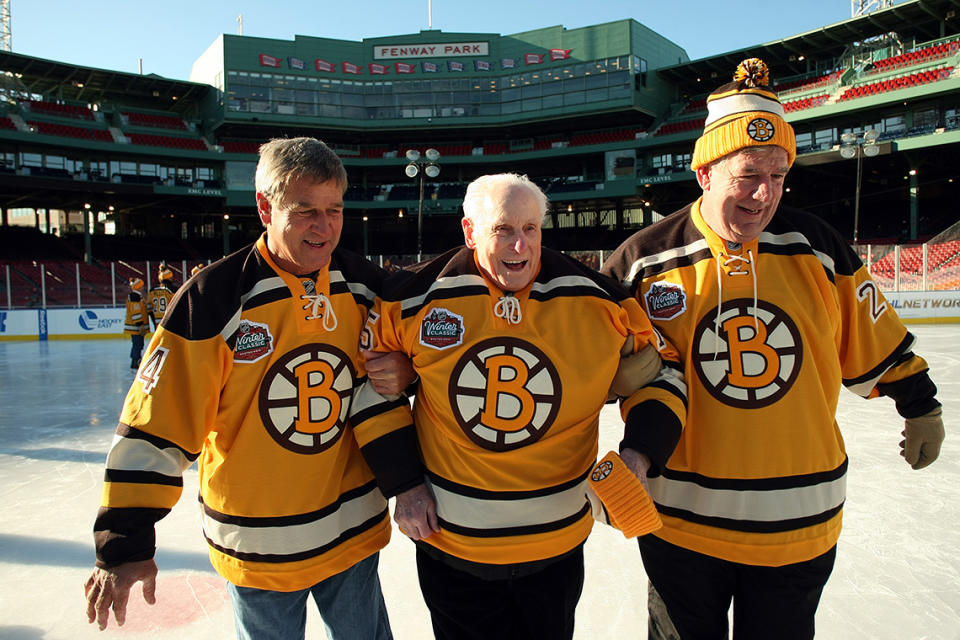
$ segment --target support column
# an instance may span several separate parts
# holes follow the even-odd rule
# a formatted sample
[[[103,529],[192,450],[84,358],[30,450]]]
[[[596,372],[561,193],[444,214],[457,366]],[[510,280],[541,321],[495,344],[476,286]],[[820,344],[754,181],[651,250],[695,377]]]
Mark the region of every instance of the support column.
[[[84,243],[84,261],[88,264],[93,264],[92,247],[92,241],[90,228],[91,226],[91,210],[87,204],[83,211]]]
[[[910,210],[909,225],[910,231],[909,240],[916,240],[919,236],[919,208],[918,185],[918,178],[915,170],[911,170],[909,177],[909,200]]]
[[[223,255],[226,256],[230,254],[230,235],[229,214],[224,214],[222,218],[221,227],[223,239]]]

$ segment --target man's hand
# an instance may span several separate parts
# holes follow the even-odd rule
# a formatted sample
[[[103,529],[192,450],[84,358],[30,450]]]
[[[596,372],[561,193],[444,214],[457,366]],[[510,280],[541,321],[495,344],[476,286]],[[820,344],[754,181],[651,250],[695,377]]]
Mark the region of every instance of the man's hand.
[[[108,627],[109,611],[113,609],[115,620],[120,627],[125,623],[126,610],[131,588],[137,582],[141,580],[143,597],[148,604],[155,604],[156,577],[158,572],[156,563],[152,560],[125,563],[108,569],[96,568],[85,584],[88,622],[92,623],[96,620],[101,631]]]
[[[625,465],[636,475],[643,485],[645,490],[649,491],[647,479],[647,474],[652,464],[650,458],[646,455],[630,448],[625,448],[619,454]]]
[[[434,499],[426,485],[421,484],[396,496],[394,518],[403,533],[415,541],[427,538],[435,532],[440,532],[436,511],[436,504]]]
[[[937,408],[922,416],[905,419],[905,428],[902,435],[906,438],[899,443],[901,450],[901,454],[914,470],[923,469],[937,459],[945,434],[942,418],[942,406]]]
[[[365,359],[365,365],[368,377],[375,391],[384,395],[392,395],[401,393],[417,378],[409,357],[400,352],[378,352],[362,349],[361,353]]]
[[[629,335],[621,352],[621,357],[618,369],[610,387],[610,400],[614,397],[627,397],[656,378],[661,368],[662,363],[659,353],[652,345],[648,345],[636,353],[632,353],[633,343],[633,336]]]

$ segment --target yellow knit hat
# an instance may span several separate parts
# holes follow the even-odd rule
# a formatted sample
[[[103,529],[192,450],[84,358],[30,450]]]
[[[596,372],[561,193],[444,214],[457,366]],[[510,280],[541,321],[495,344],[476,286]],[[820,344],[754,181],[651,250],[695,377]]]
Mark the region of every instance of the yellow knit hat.
[[[796,154],[795,134],[792,128],[784,119],[783,107],[776,94],[769,87],[769,72],[765,63],[756,57],[741,62],[736,71],[733,82],[721,86],[707,98],[708,115],[705,121],[704,134],[697,140],[691,164],[693,170],[745,147],[773,145],[782,147],[788,152],[789,165],[793,164]]]

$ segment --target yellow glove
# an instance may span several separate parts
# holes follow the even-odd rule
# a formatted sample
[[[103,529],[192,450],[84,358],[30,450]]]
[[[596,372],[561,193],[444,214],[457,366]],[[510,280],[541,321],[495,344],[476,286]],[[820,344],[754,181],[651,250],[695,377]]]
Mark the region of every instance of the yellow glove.
[[[620,397],[628,397],[638,389],[648,384],[657,377],[662,365],[659,353],[652,345],[647,345],[637,353],[633,354],[633,336],[629,334],[621,351],[621,357],[617,372],[611,384],[609,398]]]
[[[602,502],[609,516],[609,524],[620,530],[626,538],[630,538],[645,535],[662,527],[662,522],[654,504],[639,478],[626,466],[620,456],[615,452],[611,451],[594,467],[588,480],[589,486]]]
[[[923,469],[937,459],[945,434],[942,418],[942,407],[938,407],[923,416],[905,419],[905,428],[902,434],[906,438],[900,442],[901,454],[914,470]]]

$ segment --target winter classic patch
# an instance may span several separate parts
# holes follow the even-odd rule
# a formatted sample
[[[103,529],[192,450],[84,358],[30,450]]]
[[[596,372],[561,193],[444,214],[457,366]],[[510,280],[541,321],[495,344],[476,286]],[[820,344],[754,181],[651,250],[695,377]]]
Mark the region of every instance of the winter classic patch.
[[[420,343],[431,348],[442,350],[462,343],[465,328],[462,317],[444,308],[433,308],[422,320],[420,332]]]
[[[682,314],[686,309],[686,297],[682,284],[667,282],[657,282],[652,285],[645,295],[646,305],[649,317],[653,320],[670,320]]]
[[[241,320],[238,327],[236,345],[234,351],[234,361],[248,363],[255,362],[272,352],[274,347],[272,335],[267,324],[245,320]]]

